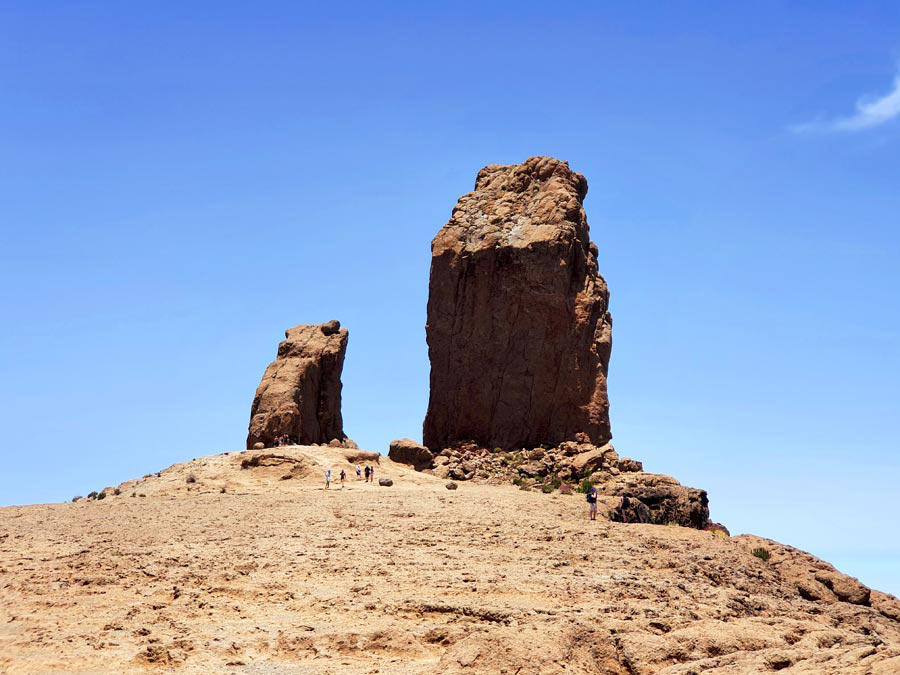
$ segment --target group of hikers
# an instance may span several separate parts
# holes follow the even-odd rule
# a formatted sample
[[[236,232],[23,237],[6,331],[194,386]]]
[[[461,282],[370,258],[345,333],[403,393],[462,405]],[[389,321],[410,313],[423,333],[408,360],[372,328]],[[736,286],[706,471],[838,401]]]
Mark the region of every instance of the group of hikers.
[[[274,440],[274,447],[282,447],[295,444],[293,440],[286,434],[277,436]]]
[[[365,477],[365,483],[374,482],[375,470],[373,466],[366,464],[364,468],[358,463],[355,468],[357,480],[363,480],[363,473]],[[326,489],[330,488],[332,473],[329,467],[325,472],[325,487]],[[342,468],[339,475],[339,479],[341,487],[343,489],[346,478],[346,471]]]

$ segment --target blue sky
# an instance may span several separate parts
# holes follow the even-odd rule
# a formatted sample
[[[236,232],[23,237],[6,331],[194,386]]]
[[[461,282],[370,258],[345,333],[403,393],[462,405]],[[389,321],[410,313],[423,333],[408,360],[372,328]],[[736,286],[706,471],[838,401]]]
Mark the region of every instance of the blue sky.
[[[585,204],[616,318],[610,384],[614,441],[620,453],[710,492],[712,515],[735,532],[752,532],[809,550],[874,586],[900,595],[900,532],[896,519],[900,361],[900,189],[899,9],[892,3],[640,3],[601,7],[599,3],[387,3],[11,2],[0,7],[0,369],[0,421],[3,431],[0,505],[65,500],[187,459],[242,447],[254,390],[286,327],[338,318],[351,332],[343,380],[345,428],[365,448],[384,451],[393,437],[420,438],[429,385],[424,327],[430,241],[482,166],[547,154],[568,160],[591,184]]]

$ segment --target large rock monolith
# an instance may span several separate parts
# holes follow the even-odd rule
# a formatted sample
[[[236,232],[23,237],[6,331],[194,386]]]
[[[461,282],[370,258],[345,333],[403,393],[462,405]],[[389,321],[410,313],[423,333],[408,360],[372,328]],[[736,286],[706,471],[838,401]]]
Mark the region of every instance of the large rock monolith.
[[[279,344],[276,360],[267,367],[253,401],[246,447],[251,449],[259,442],[270,448],[278,437],[287,436],[291,442],[300,444],[327,443],[333,439],[344,440],[341,410],[341,374],[348,338],[348,331],[341,328],[339,322],[333,320],[321,325],[298,326],[285,331],[286,339]]]
[[[589,240],[589,229],[582,203],[587,191],[586,179],[555,158],[536,157],[516,166],[487,166],[478,173],[474,191],[460,198],[450,219],[433,240],[426,329],[431,367],[429,404],[424,426],[424,444],[434,452],[467,440],[486,447],[508,449],[552,445],[578,437],[600,447],[611,439],[606,381],[611,348],[611,317],[608,311],[609,289],[597,270],[598,248]]]

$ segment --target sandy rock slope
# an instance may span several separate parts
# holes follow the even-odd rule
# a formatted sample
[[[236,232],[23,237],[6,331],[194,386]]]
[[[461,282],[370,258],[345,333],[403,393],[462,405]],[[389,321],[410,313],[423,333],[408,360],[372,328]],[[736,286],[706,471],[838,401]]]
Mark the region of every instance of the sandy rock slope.
[[[105,500],[0,509],[0,672],[12,674],[68,672],[289,673],[667,673],[900,673],[900,621],[895,598],[873,592],[870,606],[837,599],[865,600],[854,586],[844,588],[827,567],[817,568],[806,581],[798,570],[809,562],[783,547],[766,563],[749,552],[763,540],[726,538],[684,527],[588,522],[581,495],[540,494],[509,487],[464,483],[448,492],[444,481],[381,457],[375,478],[392,478],[392,488],[357,481],[346,450],[319,446],[203,457],[109,490]],[[348,471],[348,484],[325,490],[322,477],[325,466]],[[833,590],[833,597],[812,598],[813,582]],[[262,454],[276,454],[242,470],[241,463]]]

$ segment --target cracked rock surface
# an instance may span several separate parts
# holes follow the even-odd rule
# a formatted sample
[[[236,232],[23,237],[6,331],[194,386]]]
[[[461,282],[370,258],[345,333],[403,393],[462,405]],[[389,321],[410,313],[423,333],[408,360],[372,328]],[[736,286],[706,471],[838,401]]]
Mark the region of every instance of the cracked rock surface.
[[[448,492],[445,481],[382,457],[376,475],[394,481],[390,490],[356,479],[351,469],[359,451],[322,446],[279,448],[277,453],[250,451],[199,458],[120,485],[104,499],[0,509],[0,672],[16,675],[58,672],[268,673],[477,673],[651,675],[730,675],[778,671],[807,674],[838,673],[885,675],[900,672],[900,615],[896,598],[867,588],[809,554],[764,539],[724,536],[684,527],[589,521],[583,495],[548,494],[468,481]],[[351,474],[344,487],[324,489],[324,469]],[[752,555],[753,547],[769,548],[769,562]],[[821,599],[813,599],[807,585],[816,583]]]

